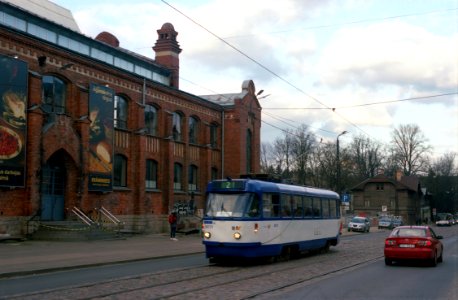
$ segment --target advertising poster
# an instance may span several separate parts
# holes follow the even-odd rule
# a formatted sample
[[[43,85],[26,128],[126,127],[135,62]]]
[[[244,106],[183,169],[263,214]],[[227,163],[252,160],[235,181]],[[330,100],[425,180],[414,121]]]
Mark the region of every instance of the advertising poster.
[[[25,187],[26,150],[26,121],[28,69],[27,63],[11,57],[0,55],[0,186],[13,187]]]
[[[89,180],[88,189],[91,191],[111,191],[113,184],[113,154],[114,106],[114,94],[113,90],[102,85],[95,84],[91,84],[89,98],[89,118],[91,122],[90,127],[89,150]]]

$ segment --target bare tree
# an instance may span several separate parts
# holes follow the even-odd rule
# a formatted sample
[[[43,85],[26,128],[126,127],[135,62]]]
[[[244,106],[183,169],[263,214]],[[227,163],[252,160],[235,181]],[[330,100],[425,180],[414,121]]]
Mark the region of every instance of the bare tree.
[[[291,152],[293,157],[296,176],[296,182],[299,184],[306,185],[307,177],[307,171],[308,165],[315,143],[315,138],[314,134],[309,131],[307,125],[301,125],[295,132],[294,136],[292,136],[292,150]]]
[[[457,173],[457,169],[455,167],[455,159],[457,154],[454,152],[448,152],[450,153],[446,153],[435,161],[432,165],[432,170],[436,175],[445,176],[451,176],[458,175]]]
[[[392,132],[392,147],[394,156],[393,158],[396,163],[403,171],[405,175],[416,175],[422,172],[427,172],[428,166],[428,155],[431,149],[431,146],[427,144],[427,139],[425,138],[418,125],[413,124],[401,125]]]
[[[353,141],[349,147],[349,155],[351,159],[355,165],[354,171],[355,175],[358,180],[362,180],[376,176],[378,170],[382,165],[383,156],[381,152],[382,146],[380,144],[362,136],[354,137]]]

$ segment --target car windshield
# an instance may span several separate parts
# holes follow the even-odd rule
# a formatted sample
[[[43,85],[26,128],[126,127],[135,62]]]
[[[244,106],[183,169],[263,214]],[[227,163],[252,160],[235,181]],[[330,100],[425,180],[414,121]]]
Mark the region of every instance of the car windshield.
[[[210,217],[259,217],[259,205],[258,198],[255,194],[251,193],[235,193],[231,194],[209,193],[207,199],[206,211],[205,216]]]
[[[393,231],[390,236],[399,237],[426,237],[426,230],[422,228],[398,228],[394,230]]]
[[[353,221],[351,222],[356,223],[364,223],[364,219],[359,218],[355,218],[351,220]]]
[[[389,218],[381,218],[380,221],[386,222],[390,222],[392,220]]]

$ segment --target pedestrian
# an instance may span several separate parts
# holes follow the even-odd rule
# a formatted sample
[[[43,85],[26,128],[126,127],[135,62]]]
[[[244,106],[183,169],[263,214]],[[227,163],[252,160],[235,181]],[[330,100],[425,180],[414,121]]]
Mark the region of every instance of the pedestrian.
[[[176,236],[177,222],[177,216],[176,212],[173,212],[169,215],[168,220],[168,221],[170,225],[170,239],[175,241],[179,240],[174,236]]]

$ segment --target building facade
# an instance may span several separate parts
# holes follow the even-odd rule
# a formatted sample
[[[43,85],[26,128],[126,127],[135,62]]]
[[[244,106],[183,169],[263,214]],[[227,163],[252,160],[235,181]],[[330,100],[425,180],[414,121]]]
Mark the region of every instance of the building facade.
[[[421,186],[418,178],[414,176],[404,176],[399,171],[395,178],[390,178],[382,174],[377,175],[362,182],[351,189],[352,197],[350,208],[355,215],[362,215],[374,218],[384,215],[401,216],[404,223],[414,225],[420,220],[430,219],[431,214],[429,206],[422,192]]]
[[[102,32],[94,39],[81,34],[69,11],[44,0],[42,6],[65,16],[62,20],[45,11],[41,14],[11,1],[0,1],[0,234],[26,234],[31,222],[65,220],[73,216],[75,207],[90,216],[103,207],[125,223],[125,228],[139,232],[164,232],[167,228],[166,217],[169,212],[189,203],[191,197],[198,214],[203,212],[206,183],[213,179],[229,177],[238,178],[241,174],[260,173],[260,142],[261,110],[252,80],[243,81],[240,92],[234,94],[198,96],[179,90],[179,55],[181,51],[173,24],[165,23],[157,32],[157,39],[154,47],[155,59],[150,59],[120,47],[118,39],[112,33]]]

